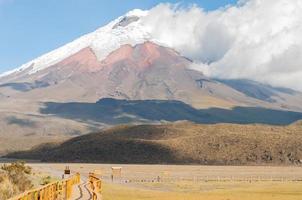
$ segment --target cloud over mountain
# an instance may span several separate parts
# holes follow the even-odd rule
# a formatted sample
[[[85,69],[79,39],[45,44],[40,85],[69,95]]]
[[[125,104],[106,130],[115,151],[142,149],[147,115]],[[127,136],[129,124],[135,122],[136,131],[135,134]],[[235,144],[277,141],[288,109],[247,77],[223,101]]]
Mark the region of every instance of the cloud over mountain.
[[[186,8],[169,4],[161,4],[150,10],[148,15],[144,17],[142,21],[155,40],[163,44],[173,48],[198,63],[194,68],[198,68],[213,77],[225,78],[250,79],[267,83],[277,86],[288,87],[295,89],[302,90],[302,84],[300,84],[302,76],[302,0],[243,0],[234,6],[230,6],[212,11],[205,11],[201,8],[194,6]]]

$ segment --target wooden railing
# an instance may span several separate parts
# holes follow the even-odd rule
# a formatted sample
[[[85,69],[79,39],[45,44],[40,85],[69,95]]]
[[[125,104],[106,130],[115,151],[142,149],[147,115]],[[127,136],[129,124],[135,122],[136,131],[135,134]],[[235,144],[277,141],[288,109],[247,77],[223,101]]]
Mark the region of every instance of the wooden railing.
[[[97,177],[95,173],[89,173],[89,182],[90,188],[92,195],[92,200],[101,200],[101,195],[100,193],[102,188],[102,184],[101,179]]]
[[[71,198],[73,190],[73,186],[80,183],[80,174],[77,173],[70,178],[55,182],[46,185],[42,187],[24,192],[24,193],[10,199],[8,200],[67,200]],[[89,173],[89,177],[88,181],[89,185],[89,189],[92,196],[92,200],[101,200],[101,195],[102,183],[101,179],[97,177],[98,176],[94,173]]]
[[[72,189],[75,184],[79,184],[80,182],[80,174],[77,173],[70,178],[59,181],[45,185],[45,186],[32,190],[24,192],[24,193],[10,199],[8,200],[51,200],[66,199],[70,199],[72,194]]]

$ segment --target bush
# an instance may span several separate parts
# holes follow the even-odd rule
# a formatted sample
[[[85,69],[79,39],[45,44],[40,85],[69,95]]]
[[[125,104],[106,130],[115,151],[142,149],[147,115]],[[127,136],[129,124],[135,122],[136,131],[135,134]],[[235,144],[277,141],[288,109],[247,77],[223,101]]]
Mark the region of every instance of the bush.
[[[18,188],[11,182],[8,176],[5,172],[0,172],[0,199],[7,199],[11,197],[19,192]]]
[[[48,184],[51,183],[51,179],[52,180],[50,176],[45,176],[47,177],[43,177],[40,184],[41,185],[43,186]]]
[[[9,173],[10,174],[25,174],[30,175],[32,170],[32,168],[28,166],[25,165],[25,162],[14,162],[9,165],[5,164],[1,167],[1,169]]]
[[[0,195],[2,195],[0,199],[6,199],[12,196],[25,191],[31,189],[33,186],[30,179],[28,177],[31,173],[31,168],[27,166],[26,166],[24,162],[14,162],[16,163],[8,164],[10,165],[5,164],[1,167],[2,171],[0,175]]]

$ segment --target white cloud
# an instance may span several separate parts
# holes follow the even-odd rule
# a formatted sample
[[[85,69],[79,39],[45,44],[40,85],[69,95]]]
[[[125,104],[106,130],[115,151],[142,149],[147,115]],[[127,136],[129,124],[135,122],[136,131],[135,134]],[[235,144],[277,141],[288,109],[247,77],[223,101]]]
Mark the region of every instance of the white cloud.
[[[259,81],[277,86],[288,87],[295,89],[302,90],[302,0],[242,0],[235,6],[231,6],[213,11],[206,12],[201,8],[194,6],[187,8],[180,8],[177,6],[169,4],[161,4],[152,9],[147,16],[143,19],[143,23],[147,26],[152,35],[157,41],[170,47],[174,48],[184,55],[192,59],[197,63],[200,63],[200,69],[210,76],[225,78],[244,78]]]

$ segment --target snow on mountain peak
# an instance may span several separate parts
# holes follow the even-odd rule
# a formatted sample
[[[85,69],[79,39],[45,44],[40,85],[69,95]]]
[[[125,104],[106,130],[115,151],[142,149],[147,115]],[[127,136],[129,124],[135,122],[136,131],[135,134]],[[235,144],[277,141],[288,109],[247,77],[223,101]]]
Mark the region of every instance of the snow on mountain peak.
[[[151,35],[145,30],[147,30],[141,22],[139,18],[146,16],[149,12],[138,9],[136,9],[129,12],[125,15],[118,18],[114,20],[105,26],[100,28],[93,32],[85,35],[59,48],[37,58],[23,65],[18,68],[11,71],[6,72],[0,75],[2,77],[26,71],[26,73],[31,74],[35,73],[41,70],[45,69],[58,63],[68,57],[74,54],[87,47],[90,47],[94,52],[97,57],[100,61],[104,59],[113,51],[117,49],[121,46],[127,44],[134,45],[142,43],[146,41],[151,40]]]
[[[128,16],[132,16],[143,17],[148,15],[149,11],[145,10],[137,9],[135,9],[130,11],[125,15]]]

